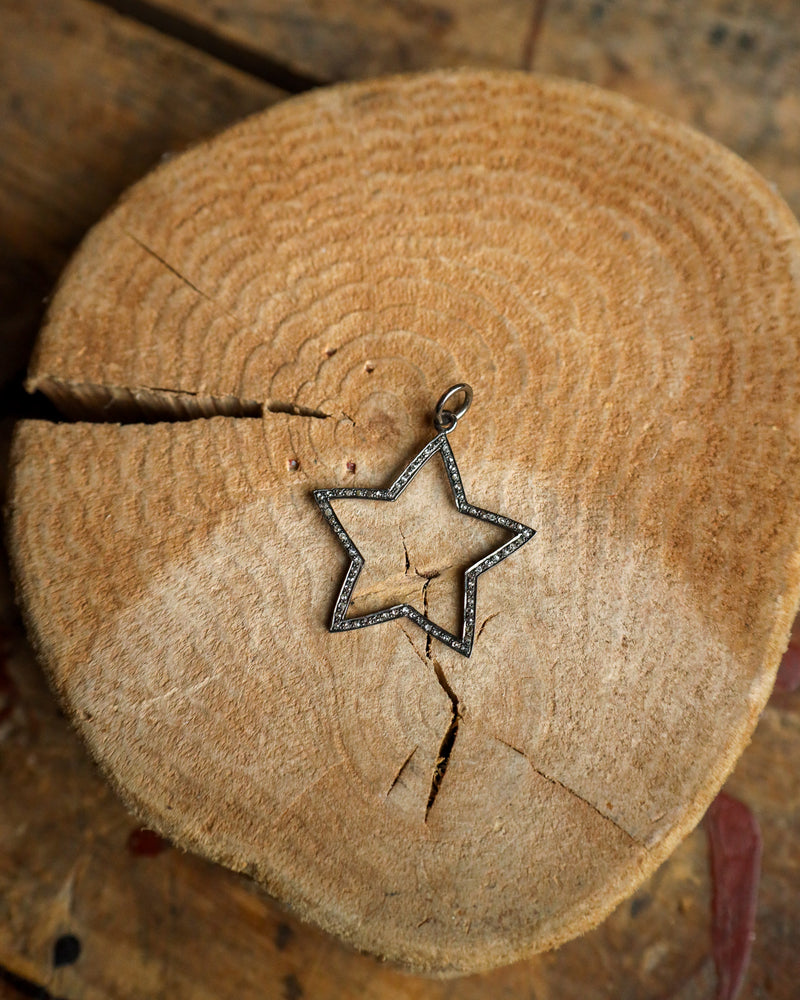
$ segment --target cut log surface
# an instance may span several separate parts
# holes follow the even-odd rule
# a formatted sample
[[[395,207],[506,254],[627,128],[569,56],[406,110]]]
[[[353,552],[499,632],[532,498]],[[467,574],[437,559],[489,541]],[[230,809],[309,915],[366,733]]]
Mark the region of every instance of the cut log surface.
[[[12,452],[9,541],[21,600],[33,641],[66,708],[105,772],[144,821],[182,846],[254,876],[285,905],[358,947],[425,973],[479,971],[555,945],[595,924],[648,875],[695,825],[744,748],[771,688],[800,590],[800,365],[800,231],[789,210],[752,169],[710,140],[625,100],[583,85],[512,74],[464,70],[322,89],[275,107],[165,165],[134,188],[88,238],[64,275],[31,366],[29,388],[45,390],[77,423],[23,422]],[[404,619],[340,635],[326,629],[348,559],[311,497],[319,486],[386,487],[431,435],[430,412],[442,389],[462,380],[475,387],[475,403],[451,436],[469,501],[536,527],[535,539],[479,579],[477,641],[468,660]],[[402,513],[354,504],[353,533],[371,539],[380,566],[359,601],[410,599],[452,618],[458,566],[494,538],[450,528],[440,470],[433,464],[413,483]]]

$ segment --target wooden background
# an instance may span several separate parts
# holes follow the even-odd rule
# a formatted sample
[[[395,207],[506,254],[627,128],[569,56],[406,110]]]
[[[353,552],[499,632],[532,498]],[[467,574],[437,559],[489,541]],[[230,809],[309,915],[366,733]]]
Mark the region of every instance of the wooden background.
[[[24,397],[20,377],[51,285],[77,242],[125,187],[159,161],[237,118],[321,82],[410,69],[468,64],[510,67],[574,76],[623,92],[700,128],[753,162],[800,214],[800,18],[796,0],[749,3],[732,0],[440,0],[178,0],[94,2],[87,0],[0,0],[0,409],[3,455],[14,416],[48,414],[43,403]],[[0,606],[0,997],[127,998],[404,998],[711,998],[718,991],[710,934],[711,883],[705,832],[699,828],[651,880],[596,931],[559,950],[489,975],[442,984],[411,978],[345,949],[280,912],[244,879],[171,849],[141,831],[110,793],[60,715],[22,638],[4,573]],[[762,826],[764,853],[753,957],[741,997],[795,997],[800,969],[800,799],[794,767],[800,744],[800,692],[776,693],[726,790],[749,806]]]

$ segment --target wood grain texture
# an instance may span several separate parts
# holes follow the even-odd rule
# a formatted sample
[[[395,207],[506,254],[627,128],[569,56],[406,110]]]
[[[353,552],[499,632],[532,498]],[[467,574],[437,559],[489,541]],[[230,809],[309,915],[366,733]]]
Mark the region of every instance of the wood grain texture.
[[[0,330],[0,380],[6,380],[24,367],[40,317],[41,302],[80,238],[128,185],[165,157],[208,135],[241,116],[273,103],[283,92],[229,68],[181,44],[84,0],[33,0],[24,4],[3,0],[0,4],[0,292],[4,305]]]
[[[449,73],[332,89],[288,102],[158,171],[131,192],[89,239],[64,276],[31,370],[30,385],[69,394],[74,386],[149,392],[148,405],[167,414],[174,394],[256,401],[265,417],[126,426],[27,423],[17,437],[11,498],[11,545],[30,628],[56,687],[92,750],[129,803],[175,841],[255,876],[286,904],[356,945],[418,969],[443,973],[487,968],[564,940],[594,924],[639,883],[696,823],[742,750],[771,687],[798,597],[797,332],[800,319],[800,233],[788,209],[743,162],[696,134],[616,97],[578,85],[510,74]],[[480,581],[485,632],[469,662],[398,623],[345,636],[324,631],[345,562],[309,495],[318,485],[384,485],[426,439],[429,408],[445,384],[472,382],[477,400],[455,439],[469,497],[536,526],[537,540]],[[457,695],[460,725],[434,807],[426,816],[431,774],[453,714],[448,689]],[[436,489],[422,486],[423,509]]]

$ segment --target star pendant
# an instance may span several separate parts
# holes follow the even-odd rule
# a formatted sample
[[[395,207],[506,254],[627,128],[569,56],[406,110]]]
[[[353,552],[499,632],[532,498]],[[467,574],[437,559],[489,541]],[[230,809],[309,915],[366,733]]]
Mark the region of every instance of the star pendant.
[[[456,425],[453,421],[447,430],[442,431],[416,456],[390,487],[383,489],[345,488],[318,489],[313,492],[314,499],[351,560],[338,596],[329,628],[331,632],[349,631],[406,617],[430,635],[468,658],[471,654],[475,630],[478,577],[513,553],[533,537],[535,530],[508,517],[474,506],[467,501],[458,468],[448,440],[448,433]],[[355,498],[392,502],[397,500],[420,469],[436,454],[441,455],[457,509],[463,514],[503,528],[512,533],[510,539],[473,564],[464,572],[463,625],[460,637],[441,627],[410,604],[402,603],[374,612],[351,618],[346,617],[356,584],[364,563],[364,558],[334,512],[330,502],[338,499]]]

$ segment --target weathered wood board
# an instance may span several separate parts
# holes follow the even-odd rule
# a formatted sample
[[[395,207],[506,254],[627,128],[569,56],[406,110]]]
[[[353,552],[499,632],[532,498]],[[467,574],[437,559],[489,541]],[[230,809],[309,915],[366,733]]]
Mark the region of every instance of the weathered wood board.
[[[709,0],[699,3],[688,0],[600,0],[549,0],[537,45],[535,68],[542,72],[567,75],[610,88],[686,122],[712,136],[752,163],[768,180],[775,183],[796,214],[800,215],[800,15],[795,0],[774,0],[766,5],[737,0]]]
[[[523,69],[530,68],[529,34],[541,16],[541,0],[442,0],[435,2],[398,0],[317,0],[313,3],[282,0],[247,0],[241,3],[182,0],[158,0],[157,9],[167,11],[243,46],[275,56],[292,68],[325,82],[468,64]]]

